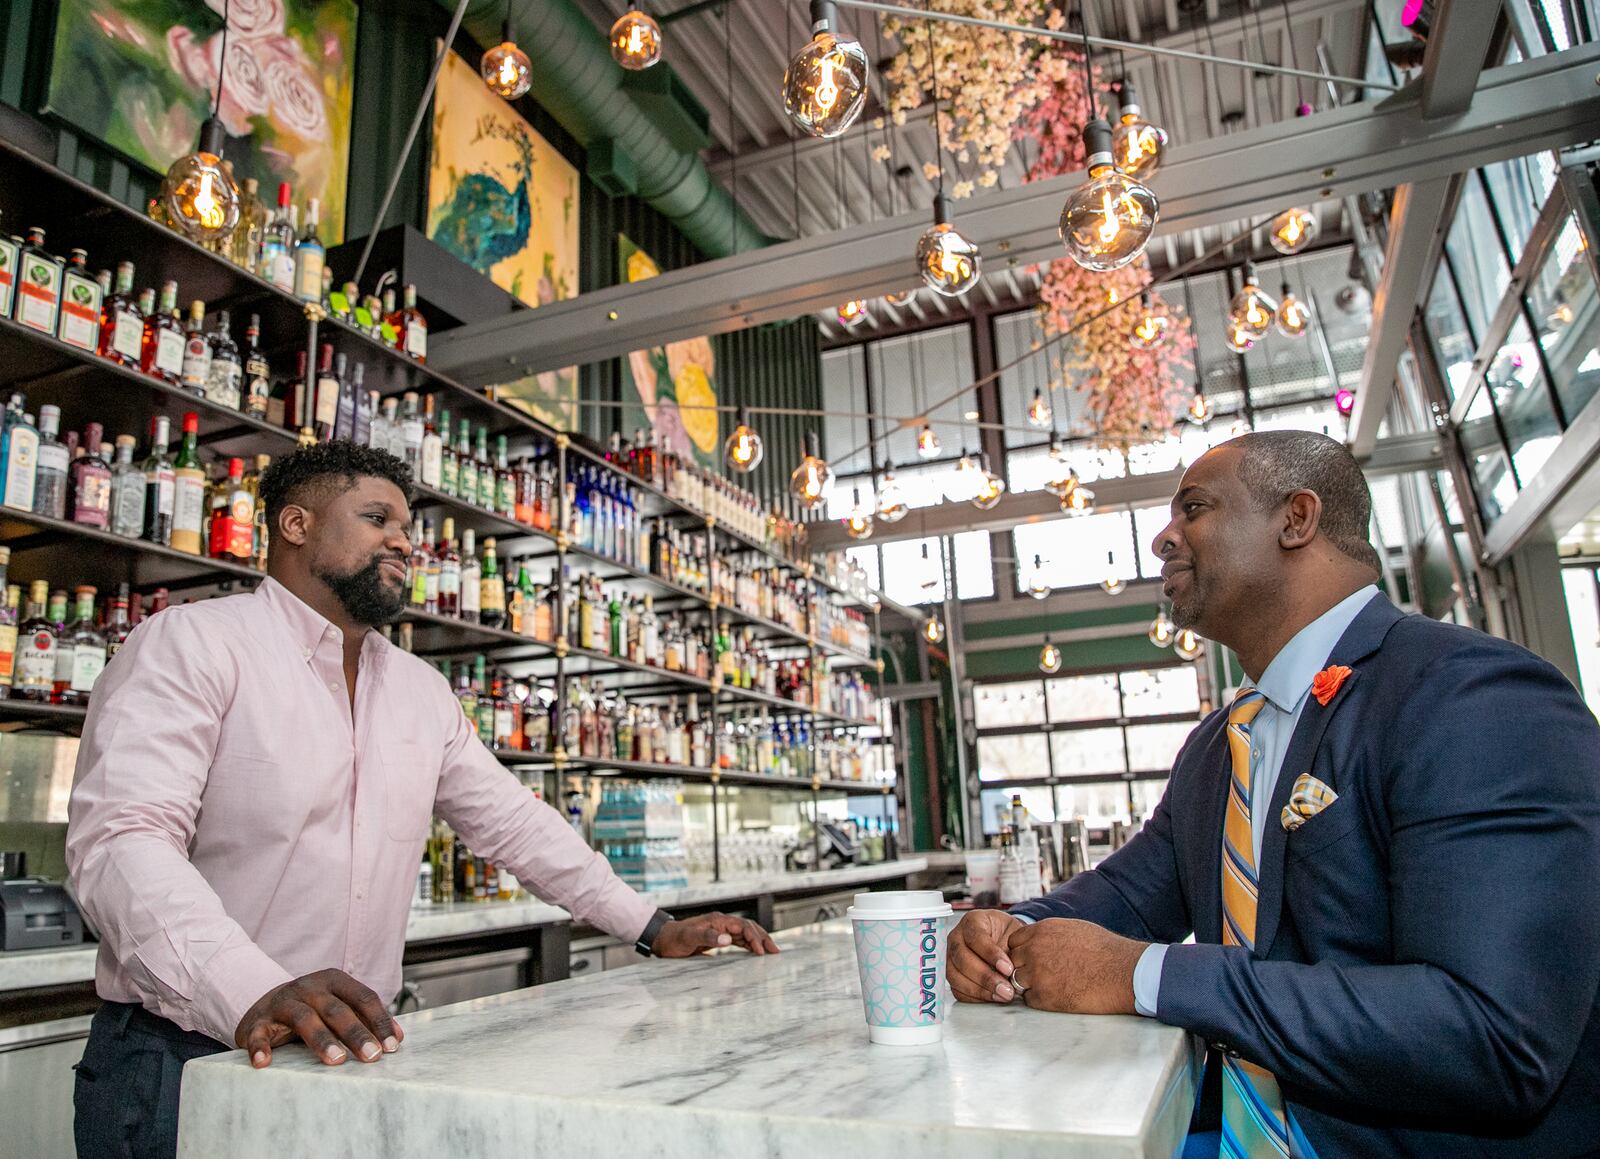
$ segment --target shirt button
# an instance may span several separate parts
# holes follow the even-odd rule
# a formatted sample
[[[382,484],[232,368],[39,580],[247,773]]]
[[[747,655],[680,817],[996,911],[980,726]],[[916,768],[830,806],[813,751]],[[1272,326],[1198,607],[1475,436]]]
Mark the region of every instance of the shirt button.
[[[312,650],[309,648],[303,648],[302,651],[303,658],[309,659],[312,654]]]
[[[329,681],[329,686],[330,690],[337,691],[339,690],[339,686],[338,682],[334,681]]]
[[[1256,748],[1253,753],[1254,758],[1258,760],[1262,758],[1262,749]]]

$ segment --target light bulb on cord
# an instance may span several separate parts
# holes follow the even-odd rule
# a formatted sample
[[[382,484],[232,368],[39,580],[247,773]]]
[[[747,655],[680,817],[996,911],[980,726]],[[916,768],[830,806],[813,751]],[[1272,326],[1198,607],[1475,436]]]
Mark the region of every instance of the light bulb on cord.
[[[1053,433],[1051,437],[1049,455],[1052,465],[1046,483],[1047,488],[1064,500],[1079,486],[1079,478],[1075,470],[1067,460],[1065,448],[1059,436]]]
[[[996,507],[1006,490],[1006,482],[990,469],[987,454],[980,455],[981,475],[977,491],[972,500],[974,506],[981,510],[988,510]]]
[[[937,616],[930,616],[924,623],[922,630],[922,636],[929,644],[939,644],[944,639],[945,631],[943,624]]]
[[[1050,636],[1046,633],[1039,657],[1038,666],[1040,671],[1046,674],[1054,674],[1059,671],[1062,665],[1062,654],[1059,648],[1052,643]]]
[[[823,504],[832,488],[833,474],[831,469],[818,453],[817,435],[813,432],[808,435],[808,448],[801,461],[791,474],[789,487],[791,494],[804,509],[811,510]]]
[[[1173,647],[1176,654],[1183,659],[1192,661],[1200,656],[1203,651],[1203,643],[1193,630],[1189,628],[1183,628],[1177,632],[1173,642]]]
[[[1231,351],[1242,354],[1253,348],[1257,339],[1248,332],[1228,321],[1225,330],[1225,343]]]
[[[865,301],[860,299],[853,299],[839,306],[836,313],[837,320],[847,328],[853,328],[869,318]]]
[[[214,115],[202,122],[197,150],[180,158],[169,168],[158,195],[169,220],[190,239],[202,242],[217,241],[230,235],[238,222],[240,212],[238,188],[221,164],[226,130],[219,118]]]
[[[941,296],[954,297],[963,294],[977,284],[981,274],[981,257],[978,247],[950,224],[949,198],[939,192],[934,202],[934,224],[920,237],[916,250],[916,259],[923,283]]]
[[[1320,230],[1317,215],[1310,209],[1296,207],[1286,210],[1274,219],[1270,227],[1270,241],[1274,249],[1283,254],[1291,256],[1301,252],[1315,240]]]
[[[1052,419],[1052,409],[1048,400],[1043,394],[1040,388],[1036,387],[1026,413],[1029,424],[1041,429],[1049,426]]]
[[[611,53],[619,65],[630,71],[641,71],[655,65],[661,57],[662,33],[658,22],[638,8],[633,8],[615,21],[610,32]]]
[[[977,463],[964,448],[954,471],[951,474],[945,490],[946,496],[951,502],[964,502],[972,499],[977,495],[982,484],[982,472]]]
[[[874,528],[874,519],[872,510],[862,504],[858,485],[853,492],[853,508],[843,522],[846,532],[853,540],[865,540],[872,535]]]
[[[1100,585],[1106,594],[1114,596],[1120,594],[1126,587],[1126,581],[1117,573],[1114,556],[1114,552],[1108,552],[1107,556],[1108,562],[1108,570]]]
[[[747,408],[741,405],[738,415],[738,424],[725,440],[724,449],[724,460],[731,469],[741,473],[749,473],[759,465],[764,455],[764,443],[761,436],[750,424]]]
[[[1148,638],[1152,644],[1158,647],[1169,647],[1173,645],[1177,630],[1164,605],[1158,611],[1157,615],[1152,621],[1147,632]]]
[[[908,290],[890,293],[884,296],[884,300],[889,304],[895,306],[906,305],[916,298],[916,292],[913,288]]]
[[[1166,315],[1155,308],[1151,293],[1147,290],[1141,293],[1142,310],[1140,316],[1133,327],[1130,336],[1131,344],[1139,349],[1150,350],[1157,348],[1165,342],[1170,324]]]
[[[918,433],[917,440],[917,451],[920,458],[931,459],[939,455],[942,449],[942,444],[938,436],[925,420]]]
[[[1069,492],[1061,497],[1060,504],[1061,510],[1070,516],[1081,516],[1093,513],[1095,506],[1095,493],[1080,483]]]
[[[811,0],[812,38],[791,61],[783,80],[783,97],[786,114],[806,134],[821,138],[834,138],[845,132],[861,113],[867,92],[868,59],[858,40],[834,31],[838,23],[837,7],[831,0]]]
[[[1069,197],[1060,216],[1059,234],[1071,258],[1086,269],[1103,272],[1122,268],[1137,259],[1145,250],[1159,215],[1159,202],[1153,193],[1140,182],[1118,171],[1113,163],[1111,127],[1104,120],[1093,120],[1085,126],[1084,137],[1088,159],[1089,180]]]
[[[1275,318],[1275,325],[1280,334],[1292,338],[1303,337],[1308,331],[1311,319],[1309,306],[1294,296],[1288,283],[1284,282],[1282,286],[1282,293]]]
[[[1143,118],[1136,88],[1131,82],[1124,80],[1121,87],[1121,113],[1113,137],[1113,151],[1116,167],[1123,173],[1141,182],[1149,180],[1160,168],[1168,140],[1167,132]]]
[[[1236,331],[1248,337],[1253,342],[1265,337],[1275,318],[1277,305],[1260,287],[1253,262],[1246,262],[1243,271],[1243,285],[1230,301],[1227,317],[1230,331]]]
[[[1047,597],[1052,589],[1045,571],[1041,556],[1037,554],[1033,558],[1033,565],[1029,575],[1027,591],[1030,596],[1037,600],[1041,600]]]
[[[1202,391],[1197,390],[1184,414],[1188,421],[1196,425],[1203,426],[1209,422],[1214,415],[1212,404]]]
[[[503,26],[501,43],[484,54],[480,67],[481,76],[488,88],[504,99],[513,100],[525,95],[531,86],[531,62],[528,56],[513,40],[509,16]]]
[[[908,511],[902,491],[891,467],[887,468],[880,484],[877,489],[877,517],[887,523],[895,523],[904,518]]]

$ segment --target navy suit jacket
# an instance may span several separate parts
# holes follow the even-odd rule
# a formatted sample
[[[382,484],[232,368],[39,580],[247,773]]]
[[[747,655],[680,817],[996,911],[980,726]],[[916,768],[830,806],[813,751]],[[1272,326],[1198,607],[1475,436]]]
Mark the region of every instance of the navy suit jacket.
[[[1381,594],[1360,612],[1329,658],[1354,672],[1326,707],[1309,697],[1285,756],[1263,842],[1255,951],[1221,944],[1221,843],[1229,768],[1224,709],[1209,715],[1184,743],[1163,799],[1140,833],[1098,867],[1015,911],[1035,918],[1080,917],[1136,939],[1178,944],[1192,932],[1198,943],[1167,950],[1159,989],[1158,1016],[1274,1073],[1291,1112],[1320,1159],[1361,1156],[1500,1157],[1558,1159],[1600,1151],[1600,727],[1572,686],[1555,667],[1514,644],[1398,610]],[[1332,786],[1339,799],[1290,834],[1278,815],[1302,771]]]

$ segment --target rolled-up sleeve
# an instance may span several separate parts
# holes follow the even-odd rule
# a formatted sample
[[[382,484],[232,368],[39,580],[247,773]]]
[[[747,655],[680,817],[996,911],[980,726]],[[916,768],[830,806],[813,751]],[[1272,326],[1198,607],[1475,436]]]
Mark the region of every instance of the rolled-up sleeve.
[[[189,851],[222,720],[236,683],[193,618],[168,613],[140,624],[98,681],[83,732],[69,807],[66,859],[76,897],[145,1006],[181,1026],[232,1045],[239,1020],[262,995],[291,978],[225,911],[216,893],[189,860]]]

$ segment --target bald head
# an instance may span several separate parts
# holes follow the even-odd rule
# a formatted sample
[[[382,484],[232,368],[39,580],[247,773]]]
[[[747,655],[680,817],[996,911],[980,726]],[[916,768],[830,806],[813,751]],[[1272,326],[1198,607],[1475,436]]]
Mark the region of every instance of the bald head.
[[[1274,510],[1296,491],[1312,491],[1322,500],[1320,531],[1342,554],[1377,573],[1380,569],[1380,560],[1369,539],[1372,505],[1369,488],[1358,462],[1344,444],[1328,436],[1312,432],[1285,430],[1248,433],[1225,444],[1241,451],[1237,472],[1258,511]]]

